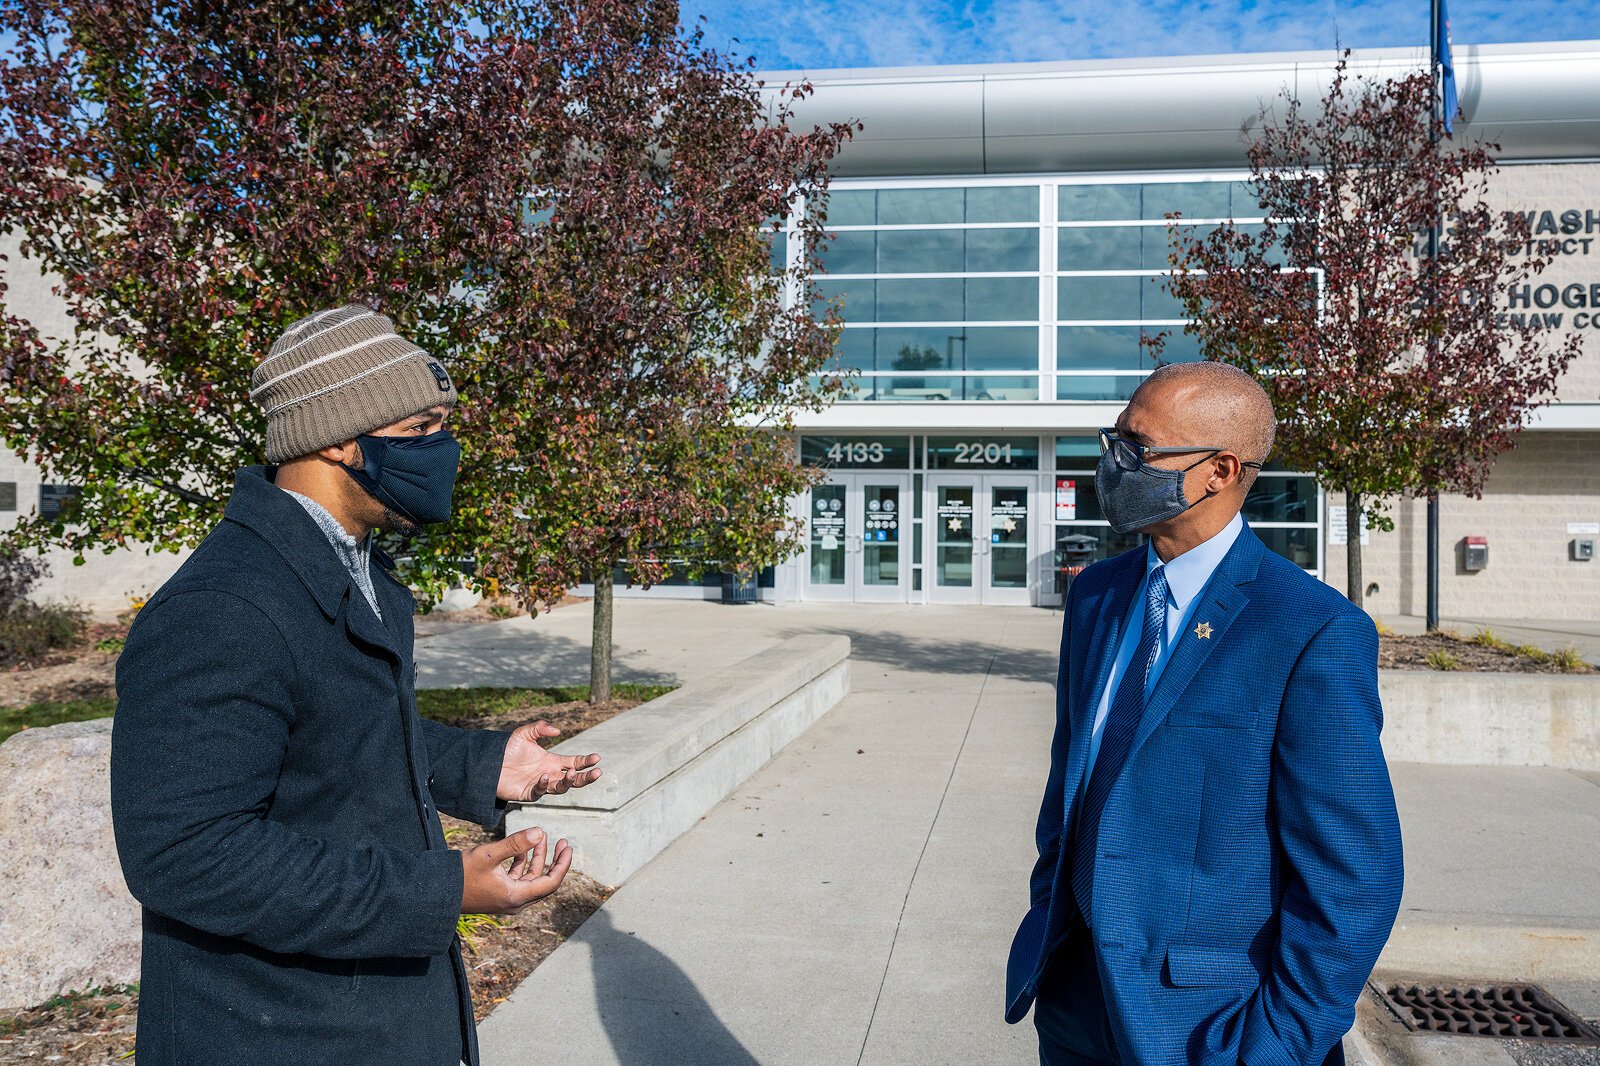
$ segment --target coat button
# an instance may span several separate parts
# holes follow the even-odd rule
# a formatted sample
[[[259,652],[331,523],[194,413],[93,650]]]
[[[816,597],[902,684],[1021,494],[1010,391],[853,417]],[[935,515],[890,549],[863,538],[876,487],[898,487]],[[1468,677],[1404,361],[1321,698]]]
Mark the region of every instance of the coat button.
[[[430,790],[434,786],[435,780],[434,776],[431,772],[428,776],[426,784]]]

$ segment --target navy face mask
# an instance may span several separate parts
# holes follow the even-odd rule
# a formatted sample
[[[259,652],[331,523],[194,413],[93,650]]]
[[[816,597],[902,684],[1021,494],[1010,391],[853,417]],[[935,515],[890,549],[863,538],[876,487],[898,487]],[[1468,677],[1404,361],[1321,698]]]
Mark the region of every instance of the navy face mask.
[[[1132,472],[1119,467],[1111,452],[1101,454],[1096,468],[1095,490],[1103,512],[1112,529],[1120,534],[1141,530],[1178,516],[1194,505],[1185,498],[1183,488],[1186,472],[1213,457],[1208,455],[1186,468],[1175,470],[1154,467],[1142,462]]]
[[[454,484],[461,455],[461,447],[446,429],[416,437],[363,435],[357,438],[362,453],[363,466],[344,468],[366,492],[402,517],[418,525],[443,522],[449,518]]]

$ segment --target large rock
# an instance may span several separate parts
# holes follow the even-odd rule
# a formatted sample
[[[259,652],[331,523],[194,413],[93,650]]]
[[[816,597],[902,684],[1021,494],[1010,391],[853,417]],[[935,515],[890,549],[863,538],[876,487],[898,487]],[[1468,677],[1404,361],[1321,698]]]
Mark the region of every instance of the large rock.
[[[0,962],[0,1006],[19,1007],[36,1004],[64,991],[138,979],[140,948],[140,914],[122,879],[113,839],[109,792],[110,719],[25,730],[0,743]]]

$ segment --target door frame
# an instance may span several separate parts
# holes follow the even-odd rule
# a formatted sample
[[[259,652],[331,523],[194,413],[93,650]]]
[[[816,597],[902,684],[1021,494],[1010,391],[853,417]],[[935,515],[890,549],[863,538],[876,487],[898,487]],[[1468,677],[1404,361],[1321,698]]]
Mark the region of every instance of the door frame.
[[[844,581],[839,584],[816,584],[812,582],[812,543],[809,526],[815,515],[815,488],[806,492],[806,520],[809,525],[804,539],[803,570],[800,591],[801,599],[822,602],[909,602],[911,595],[912,524],[907,505],[911,502],[912,476],[906,471],[853,471],[831,471],[823,484],[842,487],[845,517],[842,548],[845,554]],[[865,544],[867,512],[865,489],[867,485],[885,485],[899,488],[897,527],[899,552],[897,585],[868,585],[865,581]]]

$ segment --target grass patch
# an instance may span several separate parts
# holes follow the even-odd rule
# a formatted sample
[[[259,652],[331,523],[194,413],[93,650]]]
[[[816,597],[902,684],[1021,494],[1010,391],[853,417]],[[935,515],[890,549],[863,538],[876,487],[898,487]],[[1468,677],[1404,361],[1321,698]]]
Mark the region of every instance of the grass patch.
[[[1497,636],[1491,628],[1484,627],[1470,639],[1472,643],[1482,647],[1505,652],[1510,652],[1514,650],[1512,645]]]
[[[1460,661],[1456,656],[1444,649],[1436,649],[1427,653],[1426,662],[1431,668],[1442,671],[1454,671],[1459,669]]]
[[[1550,653],[1540,647],[1528,643],[1515,647],[1514,652],[1518,656],[1537,663],[1543,663],[1549,661],[1551,657]]]
[[[1574,646],[1568,646],[1557,650],[1551,655],[1551,659],[1559,669],[1566,673],[1579,673],[1588,672],[1591,668],[1589,663],[1582,658]]]
[[[110,698],[101,698],[62,702],[41,702],[18,708],[0,708],[0,742],[24,729],[66,723],[92,720],[111,716],[115,707],[115,700]]]
[[[1380,619],[1374,619],[1375,629],[1380,637],[1391,637],[1395,636],[1395,631]]]
[[[460,719],[491,715],[500,715],[527,709],[588,700],[589,686],[559,686],[543,688],[505,688],[483,687],[451,689],[422,689],[417,692],[419,713],[424,717],[446,723]],[[670,692],[676,686],[641,684],[613,684],[612,689],[613,698],[645,702]]]

